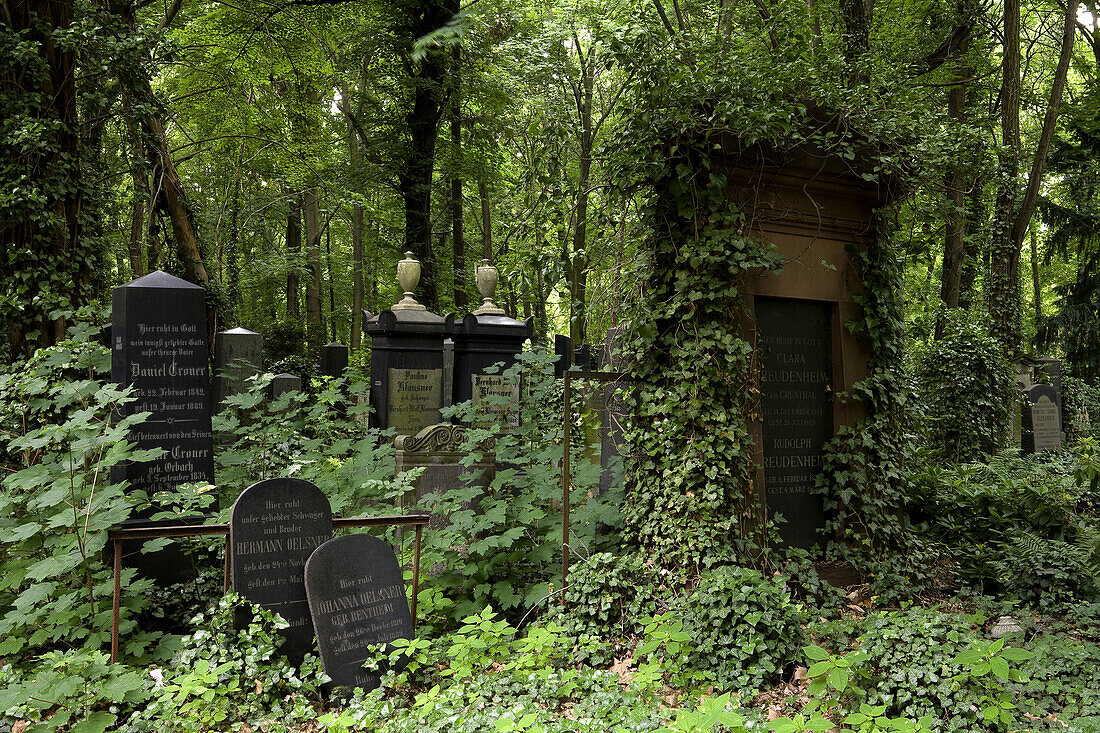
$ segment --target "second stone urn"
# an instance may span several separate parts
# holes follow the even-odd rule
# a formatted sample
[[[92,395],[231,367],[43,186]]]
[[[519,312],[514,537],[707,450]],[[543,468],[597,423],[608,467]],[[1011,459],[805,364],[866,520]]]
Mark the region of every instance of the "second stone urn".
[[[405,259],[398,262],[397,269],[398,284],[404,292],[402,300],[392,306],[390,310],[425,310],[425,306],[421,305],[414,299],[413,294],[421,275],[421,263],[414,258],[413,252],[405,251]]]
[[[494,304],[493,299],[499,275],[497,269],[490,264],[488,259],[483,259],[476,269],[475,278],[477,288],[483,299],[482,305],[473,312],[477,314],[490,315],[502,315],[506,312]]]

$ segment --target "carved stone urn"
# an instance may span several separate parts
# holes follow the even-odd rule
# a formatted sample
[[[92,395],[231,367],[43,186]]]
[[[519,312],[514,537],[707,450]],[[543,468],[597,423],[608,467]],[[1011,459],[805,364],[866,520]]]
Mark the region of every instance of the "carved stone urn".
[[[490,264],[488,259],[483,259],[476,269],[475,278],[477,288],[483,299],[483,304],[472,313],[486,315],[502,315],[506,312],[494,304],[493,297],[498,279],[498,270]]]
[[[415,259],[412,251],[405,251],[405,258],[397,263],[397,277],[399,285],[403,291],[403,297],[401,301],[391,307],[391,310],[425,310],[425,306],[421,305],[414,299],[413,294],[421,275],[421,263]]]

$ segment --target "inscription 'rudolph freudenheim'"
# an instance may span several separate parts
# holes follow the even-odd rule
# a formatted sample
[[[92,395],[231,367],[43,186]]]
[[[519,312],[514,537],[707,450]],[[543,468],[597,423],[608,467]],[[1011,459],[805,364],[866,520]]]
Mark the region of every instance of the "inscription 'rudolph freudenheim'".
[[[782,513],[787,523],[780,526],[781,537],[790,545],[807,547],[815,540],[814,532],[823,522],[821,499],[812,492],[822,466],[822,448],[832,435],[831,364],[830,306],[824,303],[756,298],[757,350],[761,364],[760,375],[764,481],[769,513]]]

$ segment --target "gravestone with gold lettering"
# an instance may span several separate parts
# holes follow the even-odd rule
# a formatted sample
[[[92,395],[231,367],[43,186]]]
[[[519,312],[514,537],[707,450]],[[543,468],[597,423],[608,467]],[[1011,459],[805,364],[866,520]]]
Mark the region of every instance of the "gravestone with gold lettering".
[[[243,491],[232,507],[230,519],[230,545],[233,588],[237,593],[264,608],[282,616],[289,626],[281,631],[285,641],[280,650],[292,663],[299,664],[306,653],[314,652],[313,633],[303,576],[305,563],[313,551],[332,537],[332,515],[328,498],[314,485],[301,479],[277,478],[257,482]],[[239,610],[235,620],[239,628],[248,623],[248,612]]]
[[[427,426],[439,423],[444,391],[451,385],[444,385],[443,341],[451,320],[430,312],[413,298],[413,292],[419,279],[420,263],[407,251],[406,258],[398,263],[398,278],[405,295],[402,300],[378,315],[364,319],[364,330],[371,339],[370,427],[395,428],[398,435],[414,435]]]
[[[453,401],[455,405],[471,399],[475,408],[494,422],[513,428],[519,426],[519,386],[516,381],[507,379],[502,373],[516,362],[525,342],[533,337],[533,318],[521,321],[510,317],[492,301],[499,273],[484,259],[476,271],[476,284],[483,298],[483,304],[455,325],[452,336],[454,343],[454,372]]]
[[[123,415],[148,411],[151,415],[129,435],[139,449],[164,449],[164,456],[150,461],[131,463],[112,467],[112,481],[128,481],[132,489],[144,490],[151,497],[157,492],[174,492],[182,483],[214,482],[213,438],[211,428],[208,347],[205,298],[205,289],[159,270],[113,290],[112,353],[112,380],[124,386],[134,386],[136,400],[120,408]]]
[[[371,535],[357,534],[333,539],[321,546],[309,557],[305,569],[305,585],[322,665],[336,687],[359,687],[369,691],[379,686],[378,673],[362,668],[369,655],[368,647],[402,638],[411,639],[414,633],[412,620],[401,571],[394,552],[387,543]],[[396,668],[399,672],[405,664],[403,659]]]

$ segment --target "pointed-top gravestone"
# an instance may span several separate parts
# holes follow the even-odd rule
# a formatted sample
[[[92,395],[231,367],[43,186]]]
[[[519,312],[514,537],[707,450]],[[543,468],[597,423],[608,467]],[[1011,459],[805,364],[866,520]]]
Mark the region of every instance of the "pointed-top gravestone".
[[[280,651],[293,663],[299,664],[306,653],[314,652],[313,633],[304,585],[303,570],[307,559],[314,550],[332,537],[332,515],[328,499],[315,485],[299,479],[277,478],[257,482],[241,493],[231,509],[230,538],[233,589],[239,594],[264,608],[277,613],[290,625],[281,632],[286,640]],[[247,623],[247,613],[239,613],[236,620],[239,627]]]
[[[152,414],[129,435],[139,449],[163,448],[164,456],[150,461],[113,467],[112,481],[129,481],[131,488],[144,490],[151,496],[158,491],[173,491],[181,484],[198,482],[211,483],[215,480],[210,412],[208,350],[204,288],[158,270],[113,290],[112,357],[112,380],[124,386],[134,386],[136,400],[120,408],[123,415],[146,411]]]
[[[362,668],[369,655],[366,647],[390,642],[399,638],[412,638],[414,630],[401,571],[394,552],[387,543],[371,535],[357,534],[333,539],[321,546],[310,556],[305,569],[305,582],[322,664],[336,687],[360,687],[368,691],[379,686],[380,680],[377,673]],[[396,667],[399,672],[405,666],[403,660]]]

